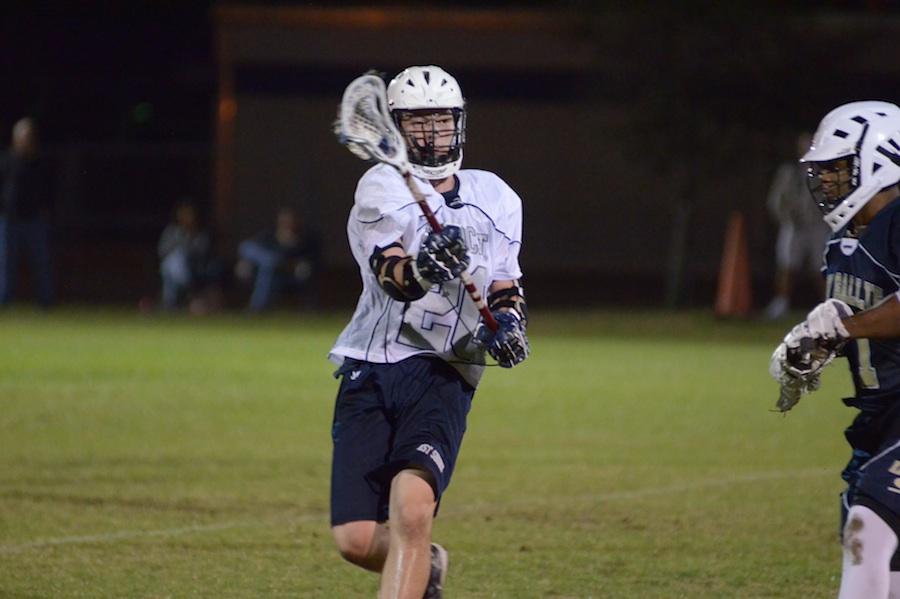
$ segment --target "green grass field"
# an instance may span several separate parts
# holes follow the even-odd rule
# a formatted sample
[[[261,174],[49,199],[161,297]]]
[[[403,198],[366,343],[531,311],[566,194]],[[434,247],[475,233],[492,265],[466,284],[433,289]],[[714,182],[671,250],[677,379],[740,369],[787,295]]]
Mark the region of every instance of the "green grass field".
[[[706,313],[619,312],[535,313],[531,321],[532,358],[516,370],[490,369],[477,394],[460,460],[435,528],[435,537],[450,550],[451,567],[445,592],[449,598],[614,597],[822,597],[836,594],[841,563],[837,534],[839,472],[849,454],[840,432],[854,414],[837,400],[851,389],[844,363],[831,368],[818,395],[806,398],[787,418],[770,412],[778,390],[767,374],[769,354],[789,324],[721,323]],[[328,526],[331,411],[337,385],[325,354],[348,316],[168,317],[69,309],[41,315],[22,309],[0,314],[0,597],[375,597],[377,578],[342,562],[333,547]]]

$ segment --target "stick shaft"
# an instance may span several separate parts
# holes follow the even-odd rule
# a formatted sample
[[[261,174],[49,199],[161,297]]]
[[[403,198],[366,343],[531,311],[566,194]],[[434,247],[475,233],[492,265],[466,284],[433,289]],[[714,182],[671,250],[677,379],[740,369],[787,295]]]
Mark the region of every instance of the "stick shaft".
[[[460,278],[469,295],[475,304],[483,319],[487,327],[492,331],[498,331],[498,325],[496,320],[487,306],[479,291],[467,271],[460,272]],[[425,197],[418,188],[413,180],[411,175],[408,171],[403,173],[404,179],[410,191],[432,229],[434,231],[439,233],[443,227],[437,219],[427,202]]]

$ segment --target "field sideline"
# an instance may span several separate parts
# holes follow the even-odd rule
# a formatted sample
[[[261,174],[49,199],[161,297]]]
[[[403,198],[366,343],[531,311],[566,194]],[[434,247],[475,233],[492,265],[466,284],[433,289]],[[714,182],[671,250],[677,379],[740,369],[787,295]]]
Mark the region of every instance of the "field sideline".
[[[766,371],[771,350],[791,323],[718,322],[705,312],[534,312],[530,332],[534,356],[515,370],[490,369],[477,395],[458,467],[436,523],[435,537],[452,552],[446,595],[451,598],[636,597],[819,597],[836,595],[841,567],[837,531],[839,472],[849,455],[841,432],[854,414],[838,400],[852,390],[843,361],[826,374],[819,396],[808,397],[786,418],[770,412],[778,391]],[[331,411],[337,384],[324,356],[349,314],[190,317],[140,316],[132,312],[69,309],[43,314],[17,308],[0,314],[0,597],[375,597],[377,578],[340,561],[327,528]]]

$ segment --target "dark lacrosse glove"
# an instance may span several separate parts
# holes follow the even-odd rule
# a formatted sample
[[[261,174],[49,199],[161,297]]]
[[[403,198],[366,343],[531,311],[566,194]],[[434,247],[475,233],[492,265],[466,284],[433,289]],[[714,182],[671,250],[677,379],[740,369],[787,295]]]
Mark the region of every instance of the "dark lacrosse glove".
[[[420,277],[432,283],[441,283],[457,277],[468,267],[470,261],[460,227],[449,225],[443,227],[440,233],[432,232],[427,235],[416,258],[416,266]]]
[[[484,322],[480,322],[474,334],[474,340],[477,345],[485,349],[498,363],[501,367],[510,368],[524,361],[529,356],[530,348],[523,324],[515,313],[503,311],[493,312],[494,317],[498,324],[498,328],[496,332],[490,330]]]

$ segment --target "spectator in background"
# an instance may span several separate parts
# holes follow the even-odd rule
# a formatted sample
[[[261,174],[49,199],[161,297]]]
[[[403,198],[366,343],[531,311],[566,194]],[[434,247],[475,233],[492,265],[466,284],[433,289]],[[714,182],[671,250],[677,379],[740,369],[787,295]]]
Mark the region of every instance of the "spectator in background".
[[[278,211],[274,230],[263,232],[242,242],[238,248],[239,260],[235,268],[237,279],[248,282],[253,281],[253,288],[249,303],[249,311],[258,312],[269,307],[276,293],[288,290],[311,293],[315,273],[318,266],[319,243],[314,231],[303,231],[298,213],[293,208],[285,207]]]
[[[37,126],[31,118],[23,118],[16,122],[12,130],[12,148],[0,158],[0,305],[8,305],[13,299],[18,276],[18,261],[20,252],[26,253],[29,259],[38,305],[46,309],[52,304],[54,297],[50,244],[50,221],[52,209],[52,191],[50,187],[50,173],[45,159],[41,152]]]
[[[176,309],[189,295],[194,295],[189,304],[192,312],[206,312],[212,302],[209,293],[211,287],[221,279],[222,270],[221,263],[214,257],[209,235],[200,228],[196,208],[189,200],[181,200],[174,209],[174,219],[162,232],[158,245],[158,251],[162,284],[162,305],[167,310]]]
[[[819,299],[824,295],[824,284],[820,270],[823,264],[823,253],[829,234],[829,228],[826,224],[808,189],[806,166],[795,159],[781,164],[776,171],[768,196],[767,205],[770,213],[779,226],[776,244],[776,258],[775,295],[765,310],[766,319],[776,319],[785,315],[791,306],[792,296],[796,295],[796,285],[798,281],[807,281],[812,285]],[[798,156],[804,155],[810,147],[811,138],[808,133],[802,133],[796,138]]]

